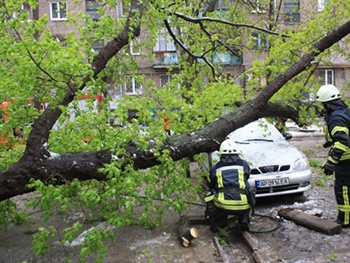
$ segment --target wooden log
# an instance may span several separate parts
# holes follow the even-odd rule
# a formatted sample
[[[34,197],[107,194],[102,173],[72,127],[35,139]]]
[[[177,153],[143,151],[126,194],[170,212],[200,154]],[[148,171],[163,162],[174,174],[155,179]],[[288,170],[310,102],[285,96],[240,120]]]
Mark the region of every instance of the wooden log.
[[[275,250],[270,247],[267,243],[259,241],[259,240],[250,233],[246,231],[241,231],[242,236],[246,244],[248,245],[252,252],[252,256],[254,260],[254,262],[259,263],[265,263],[280,262],[278,258],[278,254],[275,253]]]
[[[186,238],[182,237],[180,237],[180,241],[182,246],[185,247],[189,247],[190,243]]]
[[[213,239],[214,244],[217,249],[222,262],[225,263],[229,263],[229,262],[224,252],[224,251],[221,246],[217,237],[215,236]]]
[[[203,215],[190,215],[192,216],[188,216],[188,220],[190,221],[190,224],[196,224],[209,225],[210,223],[208,219]]]
[[[192,240],[197,238],[198,236],[198,232],[196,228],[190,227],[190,220],[186,217],[180,217],[180,219],[178,223],[178,229],[180,242],[183,247],[189,247],[191,243]]]
[[[187,217],[190,222],[190,224],[194,224],[209,225],[210,223],[208,219],[206,219],[204,215],[192,215]],[[228,225],[236,222],[237,218],[236,216],[229,216],[227,220],[220,222],[218,222],[218,225],[225,224],[227,224]]]
[[[289,208],[285,208],[278,211],[279,216],[280,216],[297,224],[316,231],[329,235],[339,234],[342,228],[341,225],[338,224],[328,219],[320,218],[319,217],[302,212],[302,211]]]

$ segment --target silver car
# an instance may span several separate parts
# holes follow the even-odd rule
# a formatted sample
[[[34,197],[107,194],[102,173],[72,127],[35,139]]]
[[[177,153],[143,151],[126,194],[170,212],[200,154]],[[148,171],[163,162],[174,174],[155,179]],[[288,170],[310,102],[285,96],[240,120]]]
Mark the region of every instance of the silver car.
[[[249,181],[250,187],[255,187],[256,191],[256,197],[261,197],[282,195],[289,194],[302,194],[311,188],[311,171],[308,160],[304,153],[299,150],[288,142],[275,127],[275,126],[264,119],[260,119],[234,131],[227,136],[235,141],[242,158],[246,160],[249,164],[251,169],[251,173]]]

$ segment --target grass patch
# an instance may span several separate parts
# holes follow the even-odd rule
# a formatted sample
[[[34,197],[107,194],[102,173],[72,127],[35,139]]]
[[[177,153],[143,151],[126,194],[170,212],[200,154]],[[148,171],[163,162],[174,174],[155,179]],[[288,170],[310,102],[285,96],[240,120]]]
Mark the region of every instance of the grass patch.
[[[326,185],[326,182],[321,178],[317,178],[313,183],[314,186],[323,187],[327,186]]]
[[[321,161],[313,159],[309,159],[310,168],[311,167],[317,169],[319,169],[321,172],[321,166],[322,168],[323,164]]]

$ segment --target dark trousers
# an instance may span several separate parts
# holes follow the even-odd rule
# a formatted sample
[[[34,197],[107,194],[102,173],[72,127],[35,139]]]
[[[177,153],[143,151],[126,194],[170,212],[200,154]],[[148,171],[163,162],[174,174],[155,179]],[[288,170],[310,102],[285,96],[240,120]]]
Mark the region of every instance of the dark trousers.
[[[219,208],[217,208],[217,213],[222,220],[226,220],[228,216],[232,215],[233,216],[237,216],[238,218],[238,223],[241,224],[249,224],[250,222],[249,217],[250,213],[250,209],[244,210],[233,211],[231,210],[226,210]]]
[[[237,216],[238,218],[238,223],[241,224],[249,224],[250,222],[249,218],[251,210],[250,208],[245,210],[227,210],[219,208],[214,205],[214,201],[209,201],[211,202],[207,202],[206,216],[209,221],[211,226],[217,226],[221,227],[225,226],[227,218],[230,215]]]
[[[345,162],[341,162],[336,166],[335,173],[335,178],[334,191],[338,208],[338,221],[339,221],[344,225],[349,225],[350,223],[350,161],[343,161]]]

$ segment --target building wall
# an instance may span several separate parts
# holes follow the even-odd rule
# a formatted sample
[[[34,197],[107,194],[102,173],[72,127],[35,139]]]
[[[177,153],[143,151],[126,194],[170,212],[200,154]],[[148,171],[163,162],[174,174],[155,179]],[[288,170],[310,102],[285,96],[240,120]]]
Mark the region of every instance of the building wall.
[[[146,75],[146,79],[152,79],[156,84],[160,86],[160,75],[167,74],[168,66],[163,66],[155,67],[154,57],[146,58],[140,56],[146,52],[146,50],[142,48],[142,41],[148,41],[149,36],[147,30],[141,30],[141,34],[138,40],[141,44],[140,55],[134,55],[139,64],[139,69],[137,73]],[[320,69],[315,73],[322,75],[323,69],[332,69],[334,72],[334,84],[341,88],[350,78],[349,70],[350,64],[346,59],[337,54],[333,54],[331,58],[333,63],[331,66],[327,66],[320,63],[318,67]],[[265,51],[259,52],[250,52],[244,51],[243,56],[243,64],[229,65],[224,66],[223,73],[236,78],[244,72],[248,68],[252,66],[253,61],[257,59],[264,60],[266,56]],[[49,25],[53,35],[61,38],[69,32],[77,33],[73,25],[68,25],[65,20],[61,21],[54,21],[50,20]],[[313,15],[318,13],[317,1],[300,0],[300,17],[301,21],[305,21],[313,17]],[[75,13],[87,11],[85,1],[81,1],[76,4],[71,0],[67,0],[67,6],[68,12]],[[45,15],[50,17],[50,5],[53,1],[39,0],[39,16]],[[123,17],[123,7],[120,0],[118,0],[116,8],[109,10],[107,10],[109,14],[118,18]],[[113,94],[125,95],[125,90],[124,90],[118,86],[114,88]],[[293,24],[287,24],[283,25],[291,28],[298,27],[298,23]],[[284,12],[282,11],[280,19],[285,20]],[[240,84],[244,87],[244,82]],[[251,14],[256,16],[259,14]],[[314,86],[318,86],[316,82]]]
[[[48,26],[52,32],[52,36],[64,37],[67,33],[72,32],[73,32],[77,33],[74,26],[72,25],[68,25],[66,20],[60,20],[55,21],[50,19],[50,4],[57,1],[53,1],[39,0],[38,3],[38,13],[39,17],[46,16],[49,18]],[[68,12],[72,12],[75,13],[80,12],[84,12],[85,10],[85,4],[83,5],[79,4],[77,5],[72,1],[68,1],[67,4],[67,8]]]

